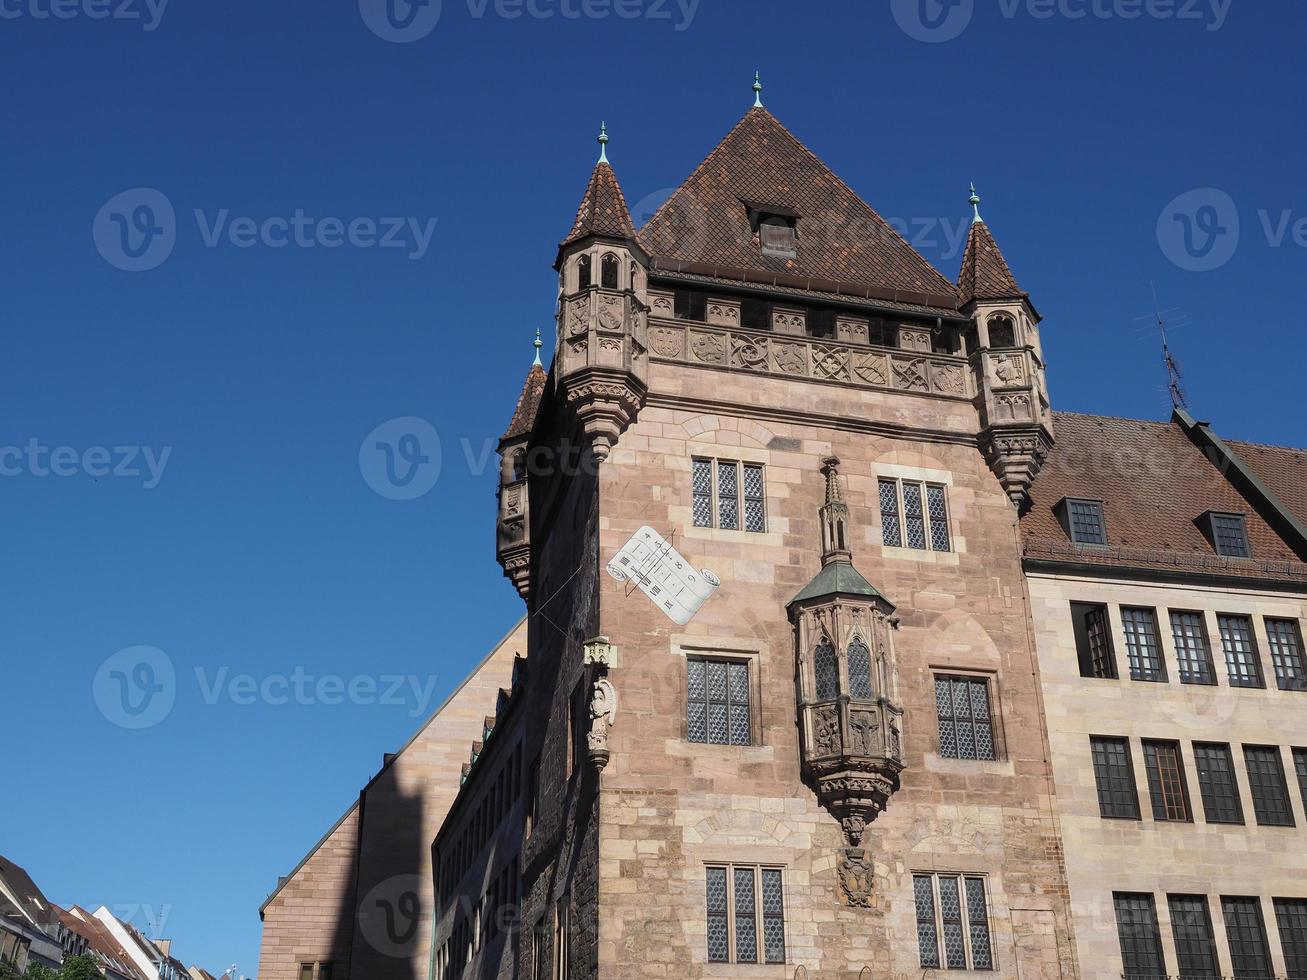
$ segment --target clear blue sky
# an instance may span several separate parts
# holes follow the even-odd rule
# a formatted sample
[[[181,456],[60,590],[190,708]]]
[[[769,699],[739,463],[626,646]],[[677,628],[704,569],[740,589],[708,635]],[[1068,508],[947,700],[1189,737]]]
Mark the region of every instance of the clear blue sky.
[[[1300,67],[1307,6],[1290,2],[1176,3],[1202,19],[1124,17],[1143,3],[1067,0],[1047,18],[1021,0],[979,0],[939,28],[958,37],[926,44],[902,30],[887,3],[700,2],[694,10],[623,0],[639,16],[503,17],[517,8],[444,0],[441,21],[423,39],[391,44],[369,28],[356,0],[172,0],[162,12],[130,0],[142,20],[94,19],[98,0],[69,0],[72,18],[42,17],[50,0],[0,0],[0,235],[4,368],[0,444],[23,452],[0,458],[5,547],[0,705],[9,751],[0,821],[0,852],[26,866],[55,901],[169,908],[165,930],[186,962],[256,971],[260,902],[417,725],[413,693],[400,704],[275,704],[224,683],[235,676],[434,676],[438,701],[523,609],[493,559],[493,471],[467,465],[505,426],[530,358],[534,328],[552,329],[553,259],[594,161],[597,124],[607,119],[612,160],[640,221],[748,109],[753,69],[762,69],[767,106],[886,216],[909,220],[925,254],[953,279],[961,256],[946,240],[967,217],[967,182],[977,181],[991,228],[1041,310],[1056,407],[1156,419],[1168,412],[1156,336],[1139,317],[1152,309],[1149,282],[1189,319],[1174,334],[1194,410],[1228,436],[1303,446],[1301,285],[1307,252],[1281,220],[1307,218]],[[288,218],[436,218],[428,249],[287,247],[204,243],[218,220]],[[429,493],[401,501],[373,492],[360,471],[359,447],[376,426],[402,415],[428,419],[442,439],[442,474]],[[157,189],[177,213],[174,251],[152,271],[129,273],[112,265],[114,218],[96,216],[122,190]],[[170,714],[140,731],[114,723],[114,653],[140,644],[159,648],[142,684],[176,683]],[[172,447],[159,478],[112,449]],[[30,442],[67,448],[59,478],[28,459]],[[1172,261],[1186,219],[1193,225],[1191,272]],[[1219,189],[1190,199],[1188,219],[1162,213],[1183,192]],[[132,201],[109,212],[132,233],[139,215]],[[1231,206],[1240,222],[1238,249],[1229,252]],[[892,5],[912,25],[913,3]],[[140,477],[93,474],[136,467]]]

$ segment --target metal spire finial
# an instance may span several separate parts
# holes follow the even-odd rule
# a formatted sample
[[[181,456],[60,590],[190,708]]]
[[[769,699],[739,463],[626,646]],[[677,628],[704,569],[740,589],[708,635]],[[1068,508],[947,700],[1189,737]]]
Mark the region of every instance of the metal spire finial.
[[[606,131],[606,126],[605,122],[601,121],[601,130],[598,139],[601,149],[598,163],[607,163],[606,150],[606,144],[610,141]]]
[[[542,344],[540,328],[537,327],[534,342],[535,353],[533,366],[543,367],[541,357],[541,353]]]
[[[760,80],[760,72],[755,70],[755,77],[752,87],[755,97],[754,107],[758,108],[762,108],[763,104],[761,100],[761,94],[762,86]]]
[[[983,223],[983,219],[980,214],[979,207],[981,200],[973,181],[970,186],[971,196],[970,194],[969,202],[973,207],[974,212],[973,223]]]

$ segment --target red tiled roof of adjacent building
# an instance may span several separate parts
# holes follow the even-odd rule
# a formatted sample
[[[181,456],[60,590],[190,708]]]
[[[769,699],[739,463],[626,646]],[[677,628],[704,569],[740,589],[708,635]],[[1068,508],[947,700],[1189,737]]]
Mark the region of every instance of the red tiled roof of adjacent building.
[[[972,223],[965,249],[958,284],[959,301],[963,306],[975,299],[990,300],[1016,298],[1023,298],[1027,295],[1019,287],[989,228],[983,219]]]
[[[614,171],[608,162],[602,160],[595,167],[580,204],[572,229],[560,247],[592,235],[603,237],[633,240],[636,234],[624,196]]]
[[[546,385],[547,375],[542,366],[535,363],[529,371],[509,425],[501,440],[513,439],[531,432]]]
[[[648,221],[637,238],[648,254],[664,262],[715,266],[867,286],[883,291],[936,296],[931,305],[956,308],[956,288],[768,111],[755,106],[745,116]],[[763,254],[750,210],[796,219],[797,242],[795,258]]]
[[[1293,545],[1273,527],[1259,507],[1236,488],[1223,467],[1206,452],[1177,419],[1165,423],[1061,412],[1054,414],[1055,445],[1031,490],[1031,504],[1020,519],[1028,557],[1111,565],[1149,566],[1226,575],[1307,577],[1307,569]],[[1059,517],[1058,506],[1067,497],[1102,501],[1107,547],[1074,546]],[[1208,511],[1244,514],[1253,559],[1234,559],[1217,556],[1200,523]]]
[[[1259,479],[1272,491],[1296,520],[1307,525],[1307,451],[1293,448],[1270,446],[1229,439],[1228,444],[1254,472]]]

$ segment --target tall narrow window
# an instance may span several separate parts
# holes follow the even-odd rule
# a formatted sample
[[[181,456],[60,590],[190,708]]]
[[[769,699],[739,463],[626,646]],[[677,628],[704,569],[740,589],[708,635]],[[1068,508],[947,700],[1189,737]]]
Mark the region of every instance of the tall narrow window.
[[[849,677],[850,695],[856,698],[873,698],[873,691],[871,677],[871,661],[869,648],[859,639],[855,637],[850,643],[847,652],[847,665]]]
[[[729,962],[729,917],[727,895],[727,869],[723,867],[708,867],[707,872],[707,937],[709,962]]]
[[[1288,980],[1307,980],[1307,899],[1285,899],[1277,898],[1273,901],[1281,944],[1283,950]]]
[[[1234,772],[1231,750],[1228,744],[1206,743],[1195,743],[1193,747],[1196,767],[1206,822],[1213,823],[1244,824],[1244,815]]]
[[[920,484],[912,483],[903,483],[902,489],[905,536],[906,543],[909,548],[923,550],[927,547]]]
[[[1154,819],[1158,821],[1173,821],[1188,822],[1192,821],[1183,771],[1183,763],[1178,742],[1143,740],[1143,746],[1149,787]]]
[[[1177,654],[1180,682],[1185,684],[1213,685],[1216,681],[1204,618],[1201,613],[1185,611],[1171,611],[1170,616],[1173,638]]]
[[[1072,602],[1071,607],[1081,677],[1116,679],[1117,672],[1109,625],[1107,607],[1104,605]]]
[[[1254,638],[1251,620],[1247,616],[1229,615],[1218,615],[1218,622],[1230,686],[1258,688],[1264,687],[1259,656]]]
[[[695,457],[692,461],[692,486],[693,522],[696,527],[713,527],[712,460]]]
[[[555,967],[554,974],[555,980],[569,980],[571,960],[571,931],[570,894],[565,894],[555,905],[554,956]]]
[[[1152,894],[1132,893],[1114,893],[1113,897],[1125,980],[1158,980],[1166,975],[1166,971],[1154,900]]]
[[[988,328],[989,344],[991,348],[1010,348],[1016,346],[1015,329],[1012,319],[1005,315],[1000,314],[990,318],[987,324]]]
[[[1221,900],[1223,914],[1235,977],[1256,980],[1274,977],[1268,942],[1259,899],[1255,897],[1231,897],[1223,896]]]
[[[736,962],[745,963],[757,962],[758,949],[756,924],[755,873],[753,868],[736,866],[733,870],[733,890],[735,921],[735,940]]]
[[[688,735],[691,742],[719,744],[749,745],[751,731],[748,663],[692,657],[687,659],[688,691]]]
[[[1201,895],[1169,895],[1168,900],[1172,929],[1179,965],[1180,980],[1215,980],[1221,976],[1209,908],[1206,897]]]
[[[739,529],[739,507],[738,464],[733,461],[718,460],[717,470],[718,526],[723,529]]]
[[[762,465],[731,460],[717,460],[695,457],[692,461],[691,485],[693,525],[700,527],[714,527],[730,530],[741,530],[741,514],[743,514],[743,530],[750,532],[766,531],[764,474]]]
[[[1304,667],[1302,639],[1298,621],[1288,619],[1268,619],[1265,622],[1273,665],[1278,687],[1282,690],[1300,691],[1307,690],[1307,671]]]
[[[920,966],[963,970],[990,970],[993,966],[984,877],[952,874],[918,874],[913,876],[913,895],[916,914]]]
[[[785,925],[782,875],[780,869],[764,868],[761,871],[762,893],[763,950],[765,962],[770,964],[785,963]]]
[[[765,530],[765,513],[763,479],[763,467],[758,464],[743,463],[742,467],[743,479],[743,496],[745,512],[744,526],[746,531],[761,532]]]
[[[1139,819],[1140,814],[1137,794],[1130,757],[1129,743],[1126,738],[1092,736],[1090,740],[1093,765],[1100,808],[1102,817]]]
[[[591,267],[591,257],[587,254],[581,256],[578,261],[578,287],[582,290],[589,288],[592,282]]]
[[[614,254],[606,252],[601,261],[601,285],[606,288],[618,289],[619,262]]]
[[[926,488],[931,550],[945,553],[951,549],[947,505],[944,487],[940,485],[927,485]]]
[[[1077,544],[1106,545],[1107,541],[1101,501],[1068,498],[1065,503],[1067,524],[1072,541]]]
[[[1307,808],[1307,749],[1301,748],[1294,748],[1292,752],[1301,797],[1305,808]]]
[[[1149,608],[1122,607],[1121,612],[1131,676],[1132,680],[1163,682],[1167,679],[1159,641],[1155,611]]]
[[[1274,746],[1245,746],[1244,750],[1246,766],[1258,824],[1269,826],[1294,826],[1294,820],[1279,749]]]
[[[992,760],[996,758],[987,682],[984,678],[958,678],[937,675],[935,679],[940,748],[940,753],[943,757],[977,760]]]
[[[1244,516],[1237,514],[1225,514],[1212,513],[1210,517],[1214,544],[1218,555],[1240,558],[1247,558],[1251,555],[1247,536]]]
[[[828,640],[823,639],[816,648],[814,655],[814,668],[816,695],[819,700],[827,700],[837,698],[839,689],[838,664],[834,648]]]
[[[780,964],[785,962],[785,935],[782,873],[780,869],[743,865],[707,867],[707,922],[709,962],[759,963]]]
[[[882,521],[882,532],[884,545],[894,547],[902,547],[902,537],[900,527],[900,516],[898,498],[898,482],[891,480],[879,480],[879,489],[880,509]]]

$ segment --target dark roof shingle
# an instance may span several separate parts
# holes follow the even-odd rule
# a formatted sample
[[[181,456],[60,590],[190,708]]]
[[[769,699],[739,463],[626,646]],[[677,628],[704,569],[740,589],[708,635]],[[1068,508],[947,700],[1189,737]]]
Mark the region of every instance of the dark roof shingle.
[[[603,237],[634,240],[636,235],[625,198],[611,165],[605,161],[600,161],[595,167],[580,204],[571,230],[559,247],[564,247],[578,240],[592,235]]]
[[[501,440],[513,439],[531,432],[546,385],[547,375],[542,366],[538,364],[533,364],[526,378],[510,423]]]
[[[972,223],[965,249],[958,284],[959,301],[963,306],[975,299],[990,300],[1017,298],[1024,298],[1027,294],[1020,289],[988,226],[982,219]]]

